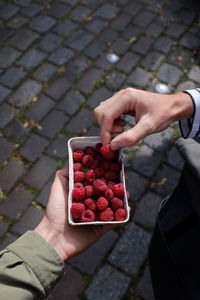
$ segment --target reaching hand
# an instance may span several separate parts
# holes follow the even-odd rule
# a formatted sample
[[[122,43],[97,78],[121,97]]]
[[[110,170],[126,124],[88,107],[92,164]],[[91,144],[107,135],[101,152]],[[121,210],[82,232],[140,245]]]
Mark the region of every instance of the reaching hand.
[[[49,200],[46,211],[46,213],[40,224],[34,230],[43,237],[47,242],[51,244],[58,253],[63,261],[64,261],[86,249],[106,232],[114,226],[112,225],[101,226],[96,225],[90,226],[73,226],[69,225],[67,217],[68,181],[68,169],[64,169],[57,172],[55,179],[52,185]]]
[[[101,137],[104,145],[111,142],[111,150],[117,150],[124,147],[130,146],[136,143],[147,135],[161,131],[165,129],[173,122],[177,120],[186,119],[192,116],[193,110],[193,104],[189,95],[185,93],[180,93],[172,95],[166,95],[148,92],[131,88],[127,88],[118,92],[114,96],[103,102],[94,110],[95,116],[101,128]],[[136,125],[128,131],[123,132],[124,121],[119,118],[123,115],[121,114],[129,114],[135,117]],[[120,134],[111,141],[111,133],[118,133]]]

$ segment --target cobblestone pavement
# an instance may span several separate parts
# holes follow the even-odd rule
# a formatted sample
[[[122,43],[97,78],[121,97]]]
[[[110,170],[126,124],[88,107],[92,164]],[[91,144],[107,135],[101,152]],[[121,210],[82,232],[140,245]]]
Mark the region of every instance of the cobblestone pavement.
[[[33,1],[29,0],[0,1],[0,181],[0,248],[4,247],[40,221],[48,199],[49,189],[56,169],[63,167],[67,160],[67,139],[72,136],[95,135],[100,133],[91,111],[97,104],[122,88],[129,86],[152,90],[157,82],[168,83],[171,91],[179,91],[200,85],[200,49],[200,20],[197,15],[198,9],[192,6],[192,1],[140,0],[118,0],[114,1],[94,0]],[[162,198],[170,192],[178,180],[183,162],[176,150],[174,142],[180,134],[176,124],[162,133],[147,137],[140,144],[125,150],[126,166],[129,177],[128,188],[131,194],[130,203],[132,215],[129,223],[108,233],[90,249],[69,262],[66,273],[48,299],[80,299],[115,300],[119,299],[154,300],[151,286],[147,255],[147,250],[159,205]],[[119,55],[120,59],[115,65],[108,62],[105,55],[111,51]],[[126,118],[129,125],[133,123],[132,118]]]

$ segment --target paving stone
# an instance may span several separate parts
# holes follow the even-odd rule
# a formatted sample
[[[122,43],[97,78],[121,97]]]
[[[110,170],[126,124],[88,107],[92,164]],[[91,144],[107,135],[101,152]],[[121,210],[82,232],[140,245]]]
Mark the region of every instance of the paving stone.
[[[47,145],[48,145],[49,141],[46,139],[40,136],[33,133],[25,143],[22,148],[21,147],[20,153],[23,157],[29,161],[33,162],[34,161],[39,157],[44,150]]]
[[[180,45],[188,48],[192,50],[198,50],[200,45],[200,38],[195,35],[196,34],[191,33],[187,32],[189,33],[184,34],[179,43]]]
[[[89,274],[94,274],[95,271],[100,264],[103,260],[105,256],[111,248],[115,242],[118,237],[118,235],[113,231],[111,231],[107,233],[93,245],[88,249],[81,254],[69,260],[70,265],[71,265],[79,270],[84,273]]]
[[[130,24],[128,26],[123,29],[122,34],[123,38],[125,39],[129,39],[129,40],[133,38],[137,38],[137,37],[141,36],[142,32],[142,28],[140,27],[134,26]]]
[[[128,179],[128,180],[126,184],[126,187],[130,194],[130,198],[129,202],[131,205],[131,202],[137,202],[144,193],[148,186],[149,182],[147,179],[133,171],[129,171],[128,173],[127,171]]]
[[[84,54],[93,59],[96,59],[99,55],[103,53],[103,50],[105,50],[106,46],[105,44],[97,40],[96,40],[90,44],[89,47],[88,47],[84,50]]]
[[[10,154],[15,148],[15,146],[9,142],[4,138],[0,137],[0,163],[6,161]]]
[[[141,4],[137,2],[134,3],[130,1],[129,2],[127,5],[126,4],[122,10],[126,13],[131,14],[129,15],[135,16],[142,8],[142,4]]]
[[[95,126],[92,126],[87,132],[86,136],[100,136],[100,128]]]
[[[132,49],[140,54],[144,54],[147,53],[147,52],[151,46],[153,42],[153,39],[149,37],[141,36],[137,42],[133,45]]]
[[[128,288],[128,286],[131,280],[131,278],[125,275],[118,271],[114,268],[108,265],[104,265],[98,272],[95,276],[92,282],[86,290],[85,294],[87,300],[92,300],[95,298],[99,300],[118,300],[122,299]]]
[[[200,67],[198,66],[193,66],[188,75],[188,77],[192,80],[196,81],[196,82],[200,83]]]
[[[166,34],[170,36],[175,38],[179,38],[184,31],[186,30],[186,26],[182,24],[175,22],[173,23],[171,23],[166,31]]]
[[[57,109],[58,109],[65,112],[69,115],[71,116],[75,114],[79,109],[81,105],[82,104],[84,103],[84,99],[82,95],[80,93],[73,91],[69,91],[65,96],[63,100],[58,104]]]
[[[10,233],[7,233],[5,238],[0,244],[0,250],[2,250],[17,239],[17,237]]]
[[[10,190],[14,185],[17,180],[24,174],[25,170],[24,164],[20,162],[15,160],[10,160],[6,166],[2,169],[0,171],[0,187],[4,189],[7,192],[11,191]]]
[[[48,97],[44,95],[41,95],[38,99],[38,101],[33,103],[31,107],[26,111],[25,115],[27,119],[37,121],[35,122],[39,122],[51,109],[55,104],[55,102]]]
[[[180,11],[179,15],[178,16],[183,23],[187,25],[191,24],[196,16],[196,12],[191,10],[192,9],[189,9],[185,10],[187,9]]]
[[[57,100],[69,89],[70,85],[69,81],[65,78],[60,78],[56,80],[55,80],[50,87],[46,90],[46,94],[55,99],[56,100]]]
[[[139,26],[144,28],[148,26],[153,20],[155,17],[156,16],[152,13],[148,11],[144,10],[142,11],[138,14],[137,15],[133,20],[134,24],[138,25]]]
[[[157,52],[151,51],[153,52],[149,52],[141,62],[141,66],[143,66],[145,68],[149,69],[153,71],[157,69],[160,65],[161,63],[164,59],[164,55],[161,54]]]
[[[148,193],[146,193],[140,201],[134,213],[134,221],[137,223],[150,228],[154,228],[158,212],[162,198],[154,193],[150,192]]]
[[[82,109],[72,120],[67,126],[66,128],[70,133],[74,133],[76,134],[80,133],[84,133],[86,128],[88,128],[94,121],[94,117],[92,112],[86,109]]]
[[[18,142],[24,138],[25,137],[26,137],[30,130],[30,127],[28,127],[24,128],[24,127],[19,121],[15,120],[13,120],[7,127],[4,131],[5,136],[8,138],[16,140]],[[1,116],[0,118],[1,120]]]
[[[100,34],[99,39],[106,43],[109,43],[115,40],[116,40],[119,35],[119,33],[115,30],[111,28],[110,29],[108,28],[107,30],[107,28]]]
[[[46,152],[51,156],[59,158],[67,158],[68,154],[68,150],[67,145],[68,139],[67,137],[63,135],[60,135],[56,137],[56,138],[47,150]]]
[[[41,40],[40,44],[40,48],[43,50],[48,51],[46,52],[51,52],[55,50],[60,44],[62,41],[62,39],[54,34],[50,33],[47,33]]]
[[[117,65],[117,68],[125,72],[130,72],[132,69],[136,64],[140,58],[138,55],[131,52],[127,52],[119,62]]]
[[[116,244],[108,259],[109,262],[118,268],[129,273],[130,274],[136,276],[142,263],[144,262],[147,256],[147,253],[150,240],[150,234],[142,229],[142,228],[138,226],[133,223],[131,223]]]
[[[148,84],[151,77],[152,77],[152,73],[148,72],[147,72],[141,68],[136,68],[135,71],[134,70],[128,78],[127,81],[128,82],[132,84],[140,87],[144,87]]]
[[[18,107],[22,107],[25,105],[26,105],[31,102],[31,100],[39,94],[42,88],[41,84],[40,84],[37,82],[30,79],[29,79],[23,83],[16,91],[16,92],[9,97],[8,102],[17,106]]]
[[[51,64],[47,63],[43,63],[33,74],[33,78],[39,81],[47,81],[52,78],[57,71],[57,68],[55,67]]]
[[[76,79],[78,77],[85,71],[88,69],[89,65],[88,59],[83,56],[79,56],[74,59],[75,60],[70,61],[67,67],[65,74],[66,77],[70,80]]]
[[[173,55],[170,55],[168,59],[168,63],[178,66],[181,69],[187,70],[188,74],[191,67],[194,63],[194,55],[193,55],[191,50],[187,49],[186,49],[183,47],[177,46],[172,49],[173,53]]]
[[[136,287],[136,293],[141,296],[142,296],[143,299],[148,300],[155,300],[154,294],[152,286],[150,272],[149,268],[148,266],[145,270],[143,275]]]
[[[113,64],[109,62],[108,61],[106,56],[105,54],[101,56],[96,60],[95,61],[95,65],[99,67],[103,70],[110,70],[113,66]]]
[[[7,68],[13,64],[20,55],[20,53],[16,50],[10,47],[5,47],[0,49],[0,64],[2,68]]]
[[[30,28],[40,33],[44,33],[48,31],[50,28],[56,24],[56,21],[52,18],[48,16],[39,16],[35,18],[30,24]]]
[[[183,159],[177,150],[176,147],[172,147],[172,149],[168,152],[167,157],[167,162],[173,166],[174,167],[180,170],[182,170],[184,164],[184,160]]]
[[[32,230],[38,225],[41,220],[43,216],[43,214],[42,210],[40,210],[32,206],[30,206],[16,224],[11,228],[12,232],[22,235],[23,234],[28,230]]]
[[[127,15],[128,14],[121,13],[112,23],[112,27],[117,30],[120,31],[129,24],[130,20],[131,20],[131,16]]]
[[[82,277],[79,273],[69,266],[67,266],[64,276],[58,282],[50,295],[47,299],[49,300],[66,299],[74,300],[78,299],[78,297],[83,291],[85,287],[86,283]]]
[[[170,51],[173,44],[174,43],[173,40],[170,39],[164,36],[163,36],[159,38],[154,45],[154,47],[155,49],[164,53],[169,53],[169,51]]]
[[[180,172],[173,169],[163,164],[159,169],[156,174],[153,180],[152,186],[155,190],[158,193],[162,196],[165,197],[170,194],[178,183],[179,178],[180,176]]]
[[[118,54],[123,54],[127,51],[130,46],[130,44],[126,41],[120,38],[118,39],[112,44],[110,48],[111,52],[115,52],[114,53],[116,52]]]
[[[116,7],[116,6],[106,3],[101,6],[101,7],[97,9],[96,14],[97,16],[110,20],[114,18],[117,14],[119,12],[119,8]]]
[[[126,76],[122,73],[117,71],[113,71],[109,73],[106,77],[106,86],[110,89],[112,89],[117,90],[115,89],[120,89],[121,85],[122,85],[126,78]]]
[[[55,4],[51,5],[50,9],[48,11],[48,15],[52,16],[53,17],[58,19],[63,17],[64,16],[69,12],[70,8],[69,6],[61,3],[53,3]]]
[[[10,218],[14,220],[18,219],[22,213],[26,210],[31,201],[33,200],[34,196],[33,194],[26,190],[21,186],[19,186],[14,189],[14,191],[9,195],[8,199],[4,200],[0,205],[1,214]]]
[[[12,88],[13,87],[18,84],[19,84],[20,81],[25,77],[26,73],[23,69],[12,66],[8,69],[7,70],[0,78],[0,82],[5,85]]]
[[[87,45],[92,40],[93,36],[92,34],[81,29],[80,29],[76,32],[70,37],[66,40],[65,44],[66,46],[76,50],[79,51],[83,50]]]
[[[22,7],[29,5],[31,2],[31,0],[15,0],[14,2],[19,5],[24,6]]]
[[[169,24],[171,24],[173,17],[173,11],[171,11],[167,9],[163,11],[162,10],[162,14],[159,14],[156,20],[157,20],[158,23],[164,26],[167,26],[168,28]]]
[[[46,54],[33,48],[34,49],[31,49],[23,55],[19,61],[19,64],[23,66],[25,69],[30,70],[34,68],[40,64],[44,59],[46,56]]]
[[[9,45],[21,50],[26,50],[35,40],[39,38],[39,35],[36,33],[32,31],[25,29],[21,29],[23,30],[18,31],[15,36],[11,38],[8,42]]]
[[[107,24],[108,23],[104,20],[98,17],[93,18],[90,22],[87,22],[87,25],[86,23],[85,28],[93,33],[97,34],[101,32],[101,31]]]
[[[21,10],[22,15],[24,15],[29,18],[30,18],[38,14],[43,8],[42,6],[36,3],[32,3],[32,4],[28,6]]]
[[[102,87],[94,91],[94,93],[88,98],[87,103],[91,108],[94,108],[99,105],[100,102],[105,100],[111,97],[112,95],[112,94],[109,90],[104,87]]]
[[[78,0],[62,0],[62,2],[63,2],[70,5],[70,6],[74,6],[80,1]]]
[[[162,81],[169,83],[173,85],[176,85],[178,82],[183,73],[182,72],[181,70],[174,66],[166,63],[164,63],[159,69],[157,74],[157,78]]]
[[[179,84],[175,91],[176,93],[181,92],[188,89],[192,89],[195,88],[196,84],[195,86],[194,82],[190,81],[186,81],[184,82]]]
[[[78,82],[77,87],[81,92],[86,93],[90,93],[93,89],[98,81],[102,79],[103,71],[93,67],[92,69],[91,67],[89,71],[85,73],[84,77]]]
[[[164,31],[164,27],[162,25],[155,23],[153,23],[149,26],[148,27],[146,31],[147,34],[152,36],[152,37],[156,38]]]
[[[52,185],[54,178],[53,176],[51,179],[50,177],[50,180],[45,184],[38,197],[36,200],[36,201],[40,203],[45,207],[47,206],[48,201],[50,193],[50,189]]]
[[[54,63],[59,66],[61,66],[70,60],[73,56],[73,52],[70,50],[66,48],[61,48],[57,49],[54,53],[51,54],[53,55],[49,56],[49,61]]]
[[[65,20],[67,21],[64,21],[56,25],[53,30],[55,33],[61,36],[68,36],[76,27],[77,29],[77,24],[69,20]]]
[[[90,9],[84,6],[80,5],[76,7],[71,13],[70,18],[75,21],[80,22],[84,21],[86,17],[90,15],[91,11]]]
[[[10,90],[6,88],[1,85],[0,86],[0,103],[4,101],[5,98],[9,95],[10,91]]]
[[[6,21],[13,17],[18,11],[19,9],[19,7],[13,4],[9,4],[11,3],[8,4],[3,6],[0,10],[0,18]]]
[[[46,156],[42,155],[41,157],[31,169],[29,170],[24,178],[24,183],[29,185],[34,188],[40,190],[52,175],[55,173],[57,165],[56,161]],[[40,176],[37,175],[40,174]]]
[[[6,231],[7,231],[9,226],[8,223],[7,223],[2,220],[0,220],[0,236],[1,238]]]
[[[8,39],[14,34],[14,30],[11,29],[6,27],[2,27],[1,29],[0,27],[0,43],[3,43]]]
[[[144,138],[144,142],[149,146],[154,149],[160,152],[163,152],[168,149],[172,145],[173,141],[173,137],[174,131],[172,128],[169,128],[159,133],[156,133],[148,136]]]

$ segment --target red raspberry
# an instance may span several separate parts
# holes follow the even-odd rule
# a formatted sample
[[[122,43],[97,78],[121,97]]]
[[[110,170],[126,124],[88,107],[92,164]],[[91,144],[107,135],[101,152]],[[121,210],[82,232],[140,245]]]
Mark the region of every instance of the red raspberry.
[[[95,214],[90,210],[86,210],[82,213],[81,220],[83,222],[93,222],[95,219]]]
[[[85,154],[83,150],[77,150],[73,152],[73,158],[74,162],[82,162],[82,160]]]
[[[99,161],[96,159],[95,159],[90,167],[90,169],[94,169],[93,170],[99,167]]]
[[[86,208],[92,210],[94,213],[97,209],[96,204],[94,200],[92,198],[88,198],[84,200],[84,204]]]
[[[109,189],[112,189],[113,187],[116,183],[111,181],[109,181],[108,184],[107,184]]]
[[[113,221],[113,211],[112,209],[108,207],[109,208],[107,208],[103,211],[99,213],[99,219],[102,221]]]
[[[83,185],[84,187],[90,185],[90,183],[89,182],[85,180],[83,183]]]
[[[94,159],[91,155],[85,155],[82,160],[83,165],[87,167],[88,167],[93,163]]]
[[[85,175],[85,179],[90,183],[92,183],[96,178],[96,174],[94,170],[90,170],[86,172]]]
[[[116,197],[113,197],[111,200],[113,210],[116,210],[123,207],[123,201],[120,199]]]
[[[97,143],[96,146],[96,151],[99,152],[100,152],[100,148],[102,147],[102,143]]]
[[[93,189],[95,194],[99,195],[104,194],[104,193],[107,189],[107,187],[106,183],[99,179],[96,179],[93,183]]]
[[[74,171],[81,171],[83,167],[84,166],[80,163],[75,163],[73,166]]]
[[[102,177],[101,178],[97,178],[100,180],[104,182],[105,183],[106,183],[106,179]]]
[[[101,167],[106,170],[109,170],[111,165],[111,164],[110,160],[106,159],[104,159],[101,163]]]
[[[84,199],[85,195],[85,189],[83,188],[74,188],[72,191],[72,196],[74,201],[76,202],[80,202]]]
[[[107,199],[104,197],[99,197],[97,200],[96,205],[98,210],[104,211],[108,206],[108,204],[109,204]]]
[[[105,197],[109,200],[111,200],[114,196],[112,189],[107,189],[105,192]]]
[[[84,211],[85,209],[85,208],[84,204],[80,203],[72,203],[71,209],[71,213],[74,219],[79,219]]]
[[[123,198],[124,196],[124,187],[122,183],[120,183],[113,186],[113,192],[116,197]]]
[[[114,216],[115,221],[121,221],[125,220],[126,216],[126,213],[125,209],[121,208],[119,208],[119,209],[115,211]]]
[[[75,182],[74,184],[74,188],[83,188],[83,184],[79,182]]]
[[[99,154],[98,155],[97,153],[96,158],[99,162],[99,163],[103,161],[104,159],[104,157]]]
[[[74,181],[76,182],[80,182],[84,181],[85,177],[85,173],[81,171],[75,171],[74,174]]]
[[[120,172],[121,168],[121,164],[118,162],[111,162],[110,168],[111,170],[116,172]]]
[[[101,178],[103,176],[104,172],[103,168],[100,167],[95,169],[96,176],[97,178]]]
[[[109,170],[104,173],[104,177],[106,180],[113,181],[117,179],[118,179],[118,174],[116,172]]]
[[[84,149],[85,154],[88,154],[94,157],[96,155],[96,151],[93,147],[89,146]]]
[[[88,185],[86,185],[85,188],[85,196],[88,197],[92,197],[94,195],[93,188],[92,186]]]
[[[115,158],[116,154],[115,152],[111,150],[110,145],[111,144],[108,144],[100,148],[100,152],[102,155],[104,157],[108,159],[112,159]]]

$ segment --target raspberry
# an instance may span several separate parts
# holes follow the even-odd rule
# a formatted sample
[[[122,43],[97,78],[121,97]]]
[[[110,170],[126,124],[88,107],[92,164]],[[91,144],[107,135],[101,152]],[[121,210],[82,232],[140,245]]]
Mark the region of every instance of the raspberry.
[[[90,185],[90,183],[89,182],[85,180],[84,182],[83,180],[83,185],[84,187]]]
[[[94,169],[93,170],[99,167],[99,162],[96,158],[91,165],[90,168],[90,169]]]
[[[110,160],[106,159],[104,159],[101,163],[101,167],[106,170],[110,169],[111,164]]]
[[[94,159],[91,155],[85,155],[82,160],[83,165],[87,167],[88,167],[93,163]]]
[[[74,201],[76,202],[80,202],[84,199],[85,195],[85,189],[83,188],[74,188],[72,191],[72,196]]]
[[[120,172],[121,168],[121,164],[118,162],[111,162],[110,167],[111,170],[116,172]]]
[[[86,208],[92,210],[94,212],[95,212],[97,208],[96,209],[96,204],[94,200],[92,198],[88,198],[84,200],[84,204]]]
[[[93,183],[93,189],[95,194],[99,195],[104,194],[104,193],[107,189],[107,187],[106,183],[99,179],[96,179]]]
[[[123,201],[120,199],[116,197],[113,197],[111,200],[113,210],[116,210],[123,207]]]
[[[116,183],[111,181],[109,181],[108,184],[107,184],[109,189],[112,189],[113,187]]]
[[[107,189],[105,192],[105,197],[109,200],[111,200],[114,196],[112,189]]]
[[[86,185],[85,188],[85,196],[88,197],[92,197],[94,193],[93,191],[93,187],[89,185]]]
[[[103,211],[99,213],[99,219],[102,221],[113,221],[113,211],[112,209],[108,207],[109,208],[107,208]]]
[[[126,213],[125,209],[121,208],[119,208],[119,209],[115,211],[114,216],[115,221],[121,221],[125,220],[126,216]]]
[[[103,146],[100,148],[100,152],[102,155],[104,157],[108,159],[112,159],[115,158],[115,154],[116,155],[114,151],[111,150],[110,145],[111,144],[106,144],[108,145]]]
[[[73,158],[74,162],[82,162],[82,160],[85,154],[83,150],[77,150],[73,152]]]
[[[102,143],[97,143],[96,146],[96,151],[99,152],[100,152],[100,148],[102,147]]]
[[[73,166],[74,171],[81,171],[83,167],[84,166],[80,163],[75,163]]]
[[[74,174],[74,181],[76,182],[80,182],[84,181],[85,177],[85,173],[81,171],[75,171]]]
[[[101,178],[97,178],[100,180],[104,182],[105,183],[106,183],[106,179],[102,177]]]
[[[97,178],[101,178],[103,176],[104,172],[103,168],[100,167],[95,169],[96,176]]]
[[[109,170],[104,173],[104,177],[106,180],[113,181],[117,179],[118,179],[118,174],[116,172]]]
[[[83,184],[79,182],[75,182],[74,184],[74,188],[83,188]]]
[[[81,217],[81,221],[84,222],[93,222],[95,219],[95,214],[90,210],[86,210],[82,213]]]
[[[104,197],[99,197],[97,200],[96,205],[98,210],[104,211],[108,206],[108,200]]]
[[[84,149],[85,154],[88,154],[94,157],[96,155],[96,151],[93,147],[89,146]]]
[[[74,219],[79,219],[84,211],[85,209],[85,208],[84,204],[80,203],[72,203],[71,209],[71,213]]]
[[[96,174],[94,170],[90,170],[86,172],[85,175],[85,179],[90,183],[92,183],[96,178]]]
[[[123,198],[124,196],[124,187],[122,183],[120,183],[113,186],[113,192],[116,197]]]

